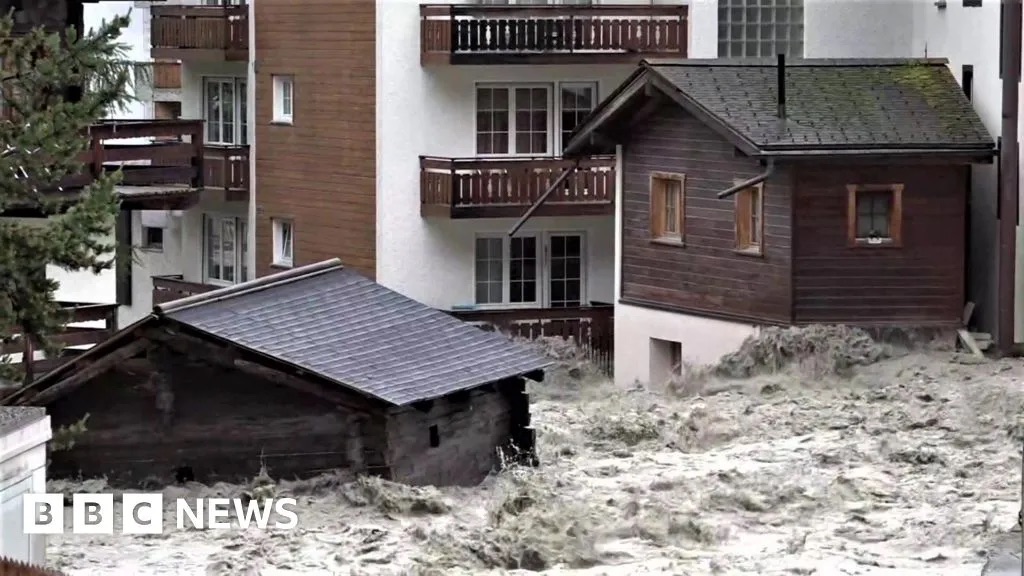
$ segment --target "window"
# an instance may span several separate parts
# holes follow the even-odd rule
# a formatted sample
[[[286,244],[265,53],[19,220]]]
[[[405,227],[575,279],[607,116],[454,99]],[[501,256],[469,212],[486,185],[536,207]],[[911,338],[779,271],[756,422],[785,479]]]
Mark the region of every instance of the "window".
[[[764,205],[763,190],[763,184],[759,184],[736,193],[735,226],[737,249],[744,252],[754,254],[762,254],[764,229],[763,209]]]
[[[248,145],[247,106],[247,92],[245,78],[205,78],[205,97],[206,103],[204,117],[206,124],[206,143],[216,145]]]
[[[684,180],[684,175],[656,173],[651,176],[650,200],[651,216],[651,237],[655,239],[682,242],[684,234],[685,207]]]
[[[205,257],[205,279],[208,284],[231,284],[247,280],[249,275],[247,264],[248,252],[247,223],[242,218],[225,216],[204,215]]]
[[[982,7],[982,0],[963,0],[963,7],[968,8],[978,7]]]
[[[438,447],[440,444],[439,430],[437,425],[431,425],[428,430],[429,436],[429,443],[430,447]]]
[[[804,0],[718,0],[718,55],[723,58],[774,57],[780,53],[796,58],[803,58],[804,24]]]
[[[597,83],[568,82],[555,85],[521,85],[505,86],[479,85],[476,90],[476,150],[478,155],[549,155],[561,147],[581,121],[588,116],[596,104],[597,96]],[[554,99],[550,98],[553,92],[558,96]]]
[[[475,301],[477,305],[573,307],[582,305],[585,300],[585,239],[582,233],[549,233],[543,237],[530,235],[518,236],[510,239],[502,236],[476,238],[475,247]],[[541,258],[542,252],[548,258]]]
[[[560,148],[564,147],[573,132],[594,109],[597,91],[595,84],[565,83],[559,85],[560,99],[560,110],[561,132]]]
[[[280,123],[293,123],[293,118],[294,81],[292,76],[285,76],[275,75],[273,78],[273,121]]]
[[[848,238],[850,246],[900,246],[902,241],[901,231],[902,217],[902,197],[903,185],[895,184],[891,185],[848,185]]]
[[[143,242],[143,248],[148,250],[161,251],[163,247],[163,238],[164,228],[143,226],[142,230]]]
[[[272,219],[273,239],[273,264],[279,266],[291,267],[293,265],[294,237],[293,225],[291,221],[276,219]]]

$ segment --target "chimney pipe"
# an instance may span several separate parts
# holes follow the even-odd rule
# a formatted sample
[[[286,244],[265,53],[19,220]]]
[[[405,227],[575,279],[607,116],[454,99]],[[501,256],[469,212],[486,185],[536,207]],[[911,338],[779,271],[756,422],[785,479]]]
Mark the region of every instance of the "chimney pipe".
[[[785,65],[785,56],[782,52],[777,55],[777,73],[778,103],[778,110],[777,114],[780,119],[785,119],[786,115],[786,95],[785,74],[786,70]]]

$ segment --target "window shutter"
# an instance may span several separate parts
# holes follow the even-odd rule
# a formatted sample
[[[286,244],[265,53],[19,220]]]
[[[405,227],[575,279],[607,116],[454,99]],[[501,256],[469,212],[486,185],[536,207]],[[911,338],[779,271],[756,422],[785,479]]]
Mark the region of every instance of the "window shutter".
[[[752,234],[751,225],[754,195],[749,187],[736,195],[735,223],[736,239],[737,248],[742,249],[750,247],[752,243]]]

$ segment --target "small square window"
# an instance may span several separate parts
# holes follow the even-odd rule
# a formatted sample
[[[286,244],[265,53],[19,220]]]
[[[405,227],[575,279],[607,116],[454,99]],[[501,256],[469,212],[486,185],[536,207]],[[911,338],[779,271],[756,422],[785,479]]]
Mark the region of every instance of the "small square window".
[[[162,251],[163,247],[164,228],[144,226],[142,230],[143,242],[142,247],[147,250],[158,251]]]
[[[762,254],[764,229],[763,207],[763,184],[759,184],[743,190],[736,194],[735,222],[736,244],[737,250],[747,253],[757,255]]]
[[[294,78],[291,76],[279,75],[273,75],[273,122],[291,124],[293,121],[294,97]]]
[[[277,266],[290,267],[293,265],[294,242],[294,231],[292,222],[286,220],[276,219],[272,219],[273,239],[273,264]]]
[[[658,240],[664,240],[682,242],[684,235],[685,207],[684,176],[680,174],[666,174],[656,173],[651,176],[650,198],[651,218],[651,238]]]
[[[848,185],[848,241],[851,246],[902,246],[902,197],[903,185],[892,184],[890,185]]]

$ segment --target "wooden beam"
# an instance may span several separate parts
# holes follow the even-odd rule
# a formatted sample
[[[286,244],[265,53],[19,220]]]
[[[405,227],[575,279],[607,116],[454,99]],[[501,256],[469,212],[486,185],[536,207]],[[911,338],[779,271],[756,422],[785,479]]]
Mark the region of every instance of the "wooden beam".
[[[77,360],[87,364],[70,376],[45,389],[34,394],[29,389],[27,394],[18,399],[15,403],[22,405],[30,403],[36,405],[44,405],[84,384],[89,380],[142,352],[152,343],[148,340],[143,338],[139,338],[125,346],[110,353],[92,360],[87,359]]]
[[[152,337],[168,348],[181,354],[230,370],[237,370],[312,395],[350,410],[363,413],[375,413],[382,407],[352,391],[337,384],[322,385],[312,379],[323,380],[318,377],[307,377],[303,375],[290,373],[265,366],[255,360],[258,355],[248,354],[244,350],[230,346],[222,345],[179,332],[168,330],[153,333]]]

